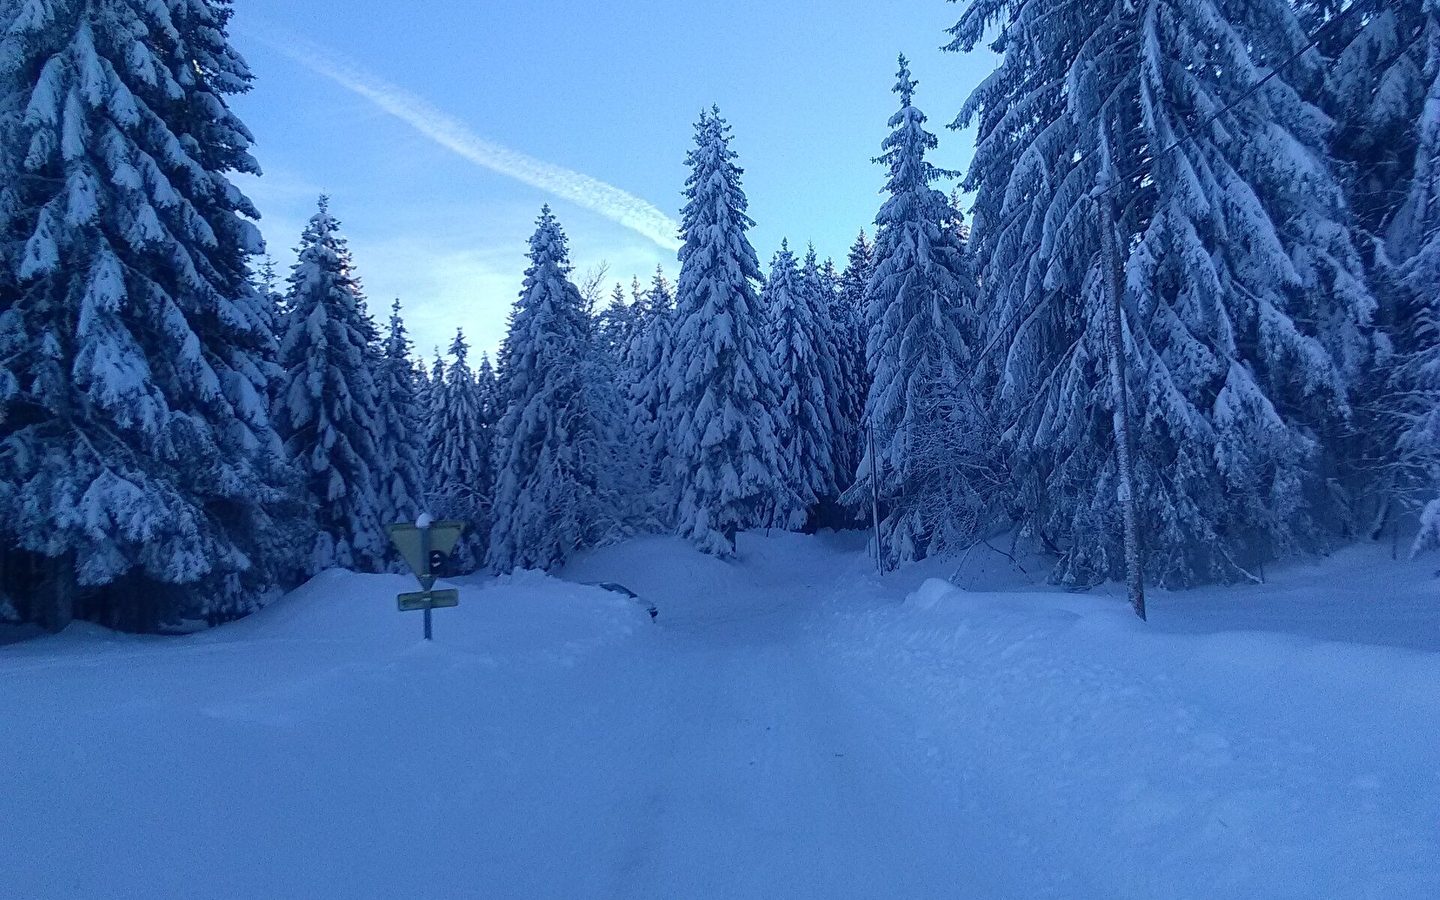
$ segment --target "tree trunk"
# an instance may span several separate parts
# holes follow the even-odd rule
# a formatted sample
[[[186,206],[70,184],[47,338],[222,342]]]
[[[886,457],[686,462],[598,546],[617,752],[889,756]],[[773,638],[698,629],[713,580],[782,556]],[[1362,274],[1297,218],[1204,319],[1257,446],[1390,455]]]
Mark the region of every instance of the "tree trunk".
[[[1133,477],[1131,427],[1122,328],[1124,280],[1124,265],[1110,198],[1103,195],[1097,198],[1101,221],[1102,263],[1106,268],[1110,299],[1106,323],[1107,353],[1114,406],[1113,423],[1119,479],[1118,497],[1122,506],[1127,584],[1130,603],[1138,616],[1146,620],[1142,561]]]
[[[74,618],[77,588],[74,553],[66,553],[59,556],[47,558],[47,577],[40,588],[35,619],[39,625],[52,633],[58,633],[68,626]]]

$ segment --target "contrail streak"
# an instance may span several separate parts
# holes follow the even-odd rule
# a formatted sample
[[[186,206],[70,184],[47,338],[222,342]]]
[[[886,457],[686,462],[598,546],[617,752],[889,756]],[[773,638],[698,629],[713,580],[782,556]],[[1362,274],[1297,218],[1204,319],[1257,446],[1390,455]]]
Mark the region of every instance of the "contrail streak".
[[[679,225],[653,205],[618,188],[587,175],[551,164],[480,138],[463,123],[418,96],[339,61],[322,49],[280,36],[269,29],[261,30],[247,27],[247,33],[306,68],[329,79],[413,127],[424,136],[473,163],[589,209],[632,230],[670,251],[679,249]]]

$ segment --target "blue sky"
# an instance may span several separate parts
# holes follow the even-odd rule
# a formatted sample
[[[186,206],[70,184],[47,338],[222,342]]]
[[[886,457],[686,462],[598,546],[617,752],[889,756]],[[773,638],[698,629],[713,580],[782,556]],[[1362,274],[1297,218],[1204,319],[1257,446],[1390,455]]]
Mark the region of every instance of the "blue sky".
[[[675,254],[636,230],[536,186],[480,166],[305,63],[306,59],[409,95],[399,105],[422,125],[442,116],[478,139],[612,185],[678,219],[692,124],[701,108],[716,102],[732,125],[756,226],[751,238],[765,264],[783,236],[842,262],[850,241],[876,214],[883,171],[872,163],[896,102],[891,92],[898,52],[906,52],[921,83],[917,100],[942,140],[935,162],[959,169],[969,160],[971,137],[944,129],[993,61],[939,51],[961,7],[939,0],[688,3],[574,0],[414,0],[401,4],[368,0],[240,0],[233,38],[258,77],[254,90],[233,103],[255,134],[265,177],[241,182],[265,215],[262,227],[275,257],[285,265],[319,192],[331,195],[377,316],[399,296],[418,349],[427,358],[462,325],[478,349],[497,347],[523,274],[525,245],[540,205],[550,202],[568,233],[577,274],[608,261],[612,280],[646,279],[658,262],[674,278]]]

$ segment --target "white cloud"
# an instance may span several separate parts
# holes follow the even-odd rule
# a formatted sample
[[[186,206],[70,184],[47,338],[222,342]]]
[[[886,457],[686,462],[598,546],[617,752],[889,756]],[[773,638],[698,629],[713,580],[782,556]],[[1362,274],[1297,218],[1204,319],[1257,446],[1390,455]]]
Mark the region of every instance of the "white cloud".
[[[473,163],[539,189],[593,211],[672,251],[679,248],[679,225],[653,205],[618,188],[587,175],[548,163],[478,137],[462,122],[418,96],[341,61],[319,48],[267,28],[253,31],[253,36],[306,68],[329,79],[403,121],[429,139]]]

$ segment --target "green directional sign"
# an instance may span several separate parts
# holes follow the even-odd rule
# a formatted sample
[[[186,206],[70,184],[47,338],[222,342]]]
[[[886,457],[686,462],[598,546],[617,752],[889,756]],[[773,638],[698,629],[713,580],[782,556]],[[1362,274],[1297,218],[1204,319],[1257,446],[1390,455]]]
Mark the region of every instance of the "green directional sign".
[[[400,611],[418,611],[432,609],[457,607],[459,603],[459,591],[454,589],[440,590],[403,593],[398,596],[398,607]]]

